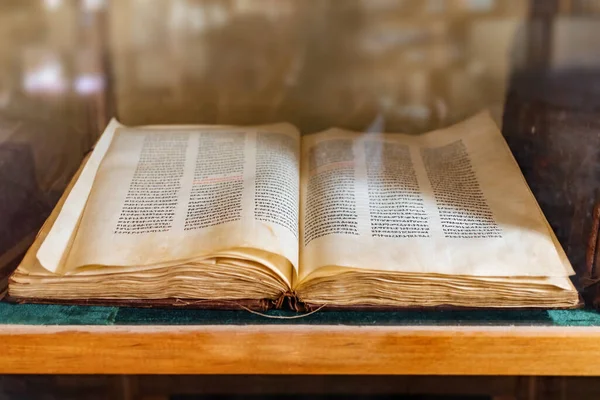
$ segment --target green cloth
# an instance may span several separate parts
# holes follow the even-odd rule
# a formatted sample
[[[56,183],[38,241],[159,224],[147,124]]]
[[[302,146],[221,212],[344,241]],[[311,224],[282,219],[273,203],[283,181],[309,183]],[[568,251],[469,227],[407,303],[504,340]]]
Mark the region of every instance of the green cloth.
[[[50,325],[112,325],[118,312],[118,307],[101,307],[91,306],[87,307],[79,306],[47,305],[27,304],[19,305],[0,302],[0,324]]]
[[[269,318],[244,311],[195,310],[189,309],[153,309],[118,307],[77,306],[24,304],[15,304],[0,302],[0,324],[43,325],[226,325],[273,324],[395,326],[582,326],[600,326],[600,313],[593,310],[486,310],[460,311],[416,310],[412,311],[382,312],[320,311],[302,318],[288,319]],[[270,316],[289,317],[298,315],[291,312],[273,310],[266,314]]]

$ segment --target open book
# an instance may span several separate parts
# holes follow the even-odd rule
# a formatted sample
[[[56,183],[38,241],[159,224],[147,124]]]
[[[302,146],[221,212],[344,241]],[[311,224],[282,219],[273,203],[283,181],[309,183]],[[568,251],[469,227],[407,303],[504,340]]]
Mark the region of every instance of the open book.
[[[245,306],[264,309],[289,304],[295,307],[402,307],[447,305],[473,307],[575,307],[580,299],[569,278],[574,272],[528,187],[501,134],[486,111],[452,127],[420,135],[359,133],[335,128],[304,136],[289,124],[248,127],[216,126],[157,126],[129,128],[112,120],[9,282],[9,298],[24,301],[223,307]]]

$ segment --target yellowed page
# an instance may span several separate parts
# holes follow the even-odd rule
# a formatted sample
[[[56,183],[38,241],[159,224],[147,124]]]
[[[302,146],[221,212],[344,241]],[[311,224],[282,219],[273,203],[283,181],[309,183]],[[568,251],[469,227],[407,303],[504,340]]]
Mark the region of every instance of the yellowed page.
[[[82,266],[99,265],[124,267],[168,264],[178,260],[190,260],[233,249],[249,249],[267,252],[285,257],[296,269],[298,265],[299,133],[288,123],[262,127],[238,128],[233,127],[164,129],[119,128],[98,172],[64,270],[68,272]],[[285,276],[289,284],[292,277]]]
[[[80,174],[71,191],[66,199],[62,211],[58,216],[36,254],[37,258],[42,266],[51,272],[56,272],[64,261],[74,233],[84,208],[97,172],[101,162],[105,155],[110,145],[116,129],[122,126],[114,117],[107,126],[97,143],[93,151],[82,169]]]
[[[84,163],[79,176],[65,201],[64,207],[58,215],[56,221],[52,226],[45,239],[39,247],[36,256],[41,266],[50,272],[57,272],[63,266],[73,240],[86,203],[92,188],[95,177],[101,162],[109,148],[116,129],[123,126],[113,117],[103,132],[90,155]],[[194,128],[199,129],[202,125],[190,126],[170,126],[170,129]],[[150,129],[164,129],[165,126],[156,125],[144,127]]]
[[[548,225],[514,160],[500,132],[488,113],[481,114],[449,128],[417,136],[398,134],[364,134],[335,129],[304,137],[302,145],[301,186],[301,266],[300,282],[319,267],[334,266],[382,271],[481,276],[566,276],[574,274],[571,266],[563,261],[557,251]]]

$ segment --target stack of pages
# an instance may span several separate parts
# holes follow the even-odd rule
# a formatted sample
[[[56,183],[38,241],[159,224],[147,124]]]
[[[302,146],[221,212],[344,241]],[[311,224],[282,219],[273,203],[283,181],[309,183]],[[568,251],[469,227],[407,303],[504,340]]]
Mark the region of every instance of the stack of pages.
[[[451,127],[420,135],[359,133],[336,128],[303,136],[290,124],[247,127],[197,126],[126,127],[113,120],[81,168],[9,282],[9,297],[16,301],[190,306],[197,307],[247,307],[264,309],[289,305],[299,308],[394,308],[435,306],[496,307],[576,307],[580,299],[568,276],[575,274],[492,118],[485,112]]]

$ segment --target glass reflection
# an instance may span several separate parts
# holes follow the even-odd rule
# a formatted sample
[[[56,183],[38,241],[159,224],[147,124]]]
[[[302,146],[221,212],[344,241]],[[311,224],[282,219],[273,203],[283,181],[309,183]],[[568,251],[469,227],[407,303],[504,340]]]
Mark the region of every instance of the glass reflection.
[[[133,0],[116,3],[112,11],[110,47],[120,56],[133,61],[115,64],[115,84],[118,109],[125,121],[133,124],[201,119],[208,123],[256,123],[286,119],[311,132],[334,124],[362,130],[379,116],[388,130],[421,131],[453,123],[487,106],[500,115],[509,69],[519,60],[513,48],[527,12],[528,3],[520,1],[429,1],[351,0],[340,2],[321,0],[298,1],[242,0],[220,1],[168,1],[151,7],[145,2]],[[145,100],[132,105],[127,99],[139,94]],[[151,98],[157,89],[166,96],[159,102]],[[181,108],[200,112],[192,115]],[[189,106],[192,99],[199,107]],[[154,21],[148,30],[148,20]]]
[[[46,93],[55,94],[64,92],[67,88],[67,84],[63,70],[63,66],[58,56],[50,51],[46,51],[43,49],[31,49],[24,54],[24,67],[23,88],[26,92],[33,93]]]
[[[58,9],[62,4],[64,2],[61,0],[43,0],[43,5],[44,3],[45,8],[51,11]]]
[[[420,132],[448,125],[489,107],[499,123],[506,104],[517,99],[525,103],[531,120],[527,132],[538,135],[543,129],[532,110],[541,100],[554,105],[588,109],[598,106],[595,71],[600,64],[600,55],[595,42],[600,32],[600,2],[581,0],[532,1],[512,0],[136,0],[32,0],[0,3],[0,150],[12,158],[19,147],[19,158],[32,164],[20,167],[22,181],[32,182],[46,202],[35,211],[43,218],[105,125],[108,117],[115,115],[126,124],[206,123],[211,124],[252,124],[289,121],[305,132],[315,132],[335,125],[354,130]],[[585,71],[589,79],[554,81],[554,87],[531,78],[511,84],[516,72],[535,67],[534,78],[560,71]],[[4,222],[23,211],[16,189],[8,201],[20,207],[0,210]],[[553,139],[537,149],[563,155],[562,142]],[[5,173],[0,180],[0,192],[6,193],[14,179]],[[520,162],[531,170],[548,164],[547,160],[529,162]],[[1,121],[6,120],[20,129],[8,134]],[[551,128],[570,120],[561,114]],[[37,221],[27,228],[28,234],[38,229]],[[529,145],[529,135],[514,143]],[[558,202],[554,193],[548,195],[548,203]],[[0,246],[8,243],[0,234]]]

